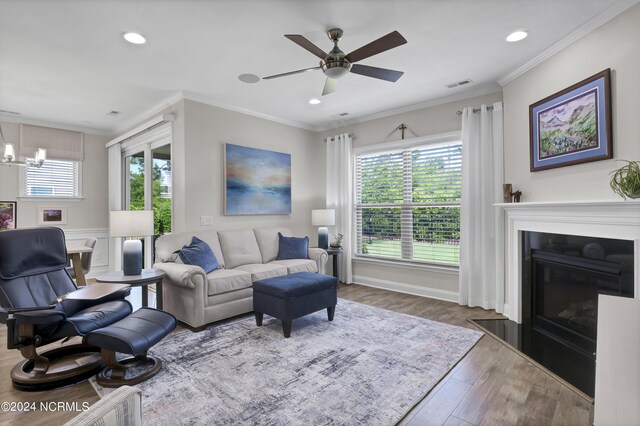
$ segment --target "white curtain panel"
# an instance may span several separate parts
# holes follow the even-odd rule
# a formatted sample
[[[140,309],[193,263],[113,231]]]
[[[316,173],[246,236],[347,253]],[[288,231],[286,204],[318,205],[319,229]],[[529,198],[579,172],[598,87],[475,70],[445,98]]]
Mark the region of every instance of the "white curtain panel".
[[[326,209],[335,209],[336,222],[333,233],[342,233],[344,237],[342,243],[343,251],[339,258],[338,268],[339,272],[339,281],[348,284],[352,283],[353,224],[353,158],[352,137],[348,134],[341,134],[327,139],[326,148],[327,179],[326,184],[327,191],[326,196]],[[329,236],[331,241],[334,236]]]
[[[493,104],[492,111],[484,104],[476,114],[472,108],[464,108],[462,115],[462,187],[461,210],[459,294],[460,305],[477,306],[502,312],[504,303],[504,251],[502,210],[492,205],[502,202],[503,164],[503,113],[502,102]]]

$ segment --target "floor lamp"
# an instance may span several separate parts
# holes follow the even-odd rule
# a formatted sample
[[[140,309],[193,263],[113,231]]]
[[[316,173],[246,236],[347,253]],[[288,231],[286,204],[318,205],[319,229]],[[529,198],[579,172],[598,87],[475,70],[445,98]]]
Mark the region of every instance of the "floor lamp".
[[[149,210],[131,211],[133,210],[110,211],[110,237],[137,237],[153,235],[154,231],[153,211]],[[122,254],[122,268],[124,276],[136,275],[140,275],[142,271],[142,242],[138,239],[127,239],[123,241]]]
[[[318,231],[318,247],[320,248],[327,249],[329,240],[328,235],[328,230],[327,226],[331,226],[335,225],[335,209],[319,209],[317,210],[312,210],[312,225],[319,226]]]

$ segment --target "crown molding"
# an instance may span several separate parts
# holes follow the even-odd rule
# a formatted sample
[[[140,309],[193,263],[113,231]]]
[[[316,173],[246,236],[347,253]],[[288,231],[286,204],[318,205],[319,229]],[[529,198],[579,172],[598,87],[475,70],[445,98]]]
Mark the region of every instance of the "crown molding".
[[[602,12],[566,36],[566,37],[552,45],[547,49],[535,57],[506,75],[496,80],[500,86],[504,86],[567,47],[588,34],[593,31],[639,2],[640,0],[622,0]]]
[[[317,131],[316,127],[306,124],[273,116],[237,106],[232,104],[221,102],[209,97],[186,91],[182,91],[183,97],[185,99],[228,110],[267,120],[286,125],[312,131]]]
[[[183,93],[182,91],[178,91],[154,106],[120,125],[116,126],[110,134],[115,135],[121,134],[126,131],[140,124],[160,115],[161,115],[162,111],[184,99]]]
[[[461,92],[454,95],[438,98],[385,111],[366,115],[361,117],[343,121],[325,126],[317,126],[314,131],[327,131],[351,125],[370,121],[382,118],[401,114],[422,109],[454,102],[494,93],[501,93],[503,89],[495,83],[490,83],[479,86],[474,90]]]
[[[271,121],[290,126],[300,128],[306,130],[317,131],[316,127],[294,121],[283,119],[244,108],[231,104],[221,102],[209,97],[188,91],[180,90],[151,108],[138,115],[132,119],[114,129],[113,134],[118,134],[132,128],[142,122],[144,122],[158,115],[167,108],[177,103],[182,100],[189,100],[216,107]]]
[[[9,123],[26,124],[45,127],[66,130],[83,132],[83,133],[102,136],[110,136],[113,134],[107,131],[86,127],[70,125],[34,119],[19,115],[0,113],[0,121]]]

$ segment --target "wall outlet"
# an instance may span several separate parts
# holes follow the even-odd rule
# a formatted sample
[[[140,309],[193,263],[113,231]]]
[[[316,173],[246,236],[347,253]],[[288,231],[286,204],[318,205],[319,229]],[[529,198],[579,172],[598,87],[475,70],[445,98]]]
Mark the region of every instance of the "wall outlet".
[[[213,225],[213,220],[212,216],[201,216],[200,219],[200,225],[203,226],[208,226]]]

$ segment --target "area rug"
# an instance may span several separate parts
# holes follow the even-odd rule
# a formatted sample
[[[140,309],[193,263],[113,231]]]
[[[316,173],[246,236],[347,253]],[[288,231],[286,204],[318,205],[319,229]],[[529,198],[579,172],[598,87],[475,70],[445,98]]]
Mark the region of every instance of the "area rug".
[[[256,327],[254,316],[247,316],[224,323],[211,325],[205,331],[195,333],[185,329],[173,333],[149,351],[163,360],[163,369],[156,377],[137,385],[143,392],[143,421],[148,425],[208,424],[223,425],[394,425],[473,347],[484,333],[339,299],[333,323],[327,321],[326,310],[293,321],[291,338],[283,338],[281,323],[266,315],[263,327]],[[102,397],[111,390],[100,387],[92,378],[92,383]]]

